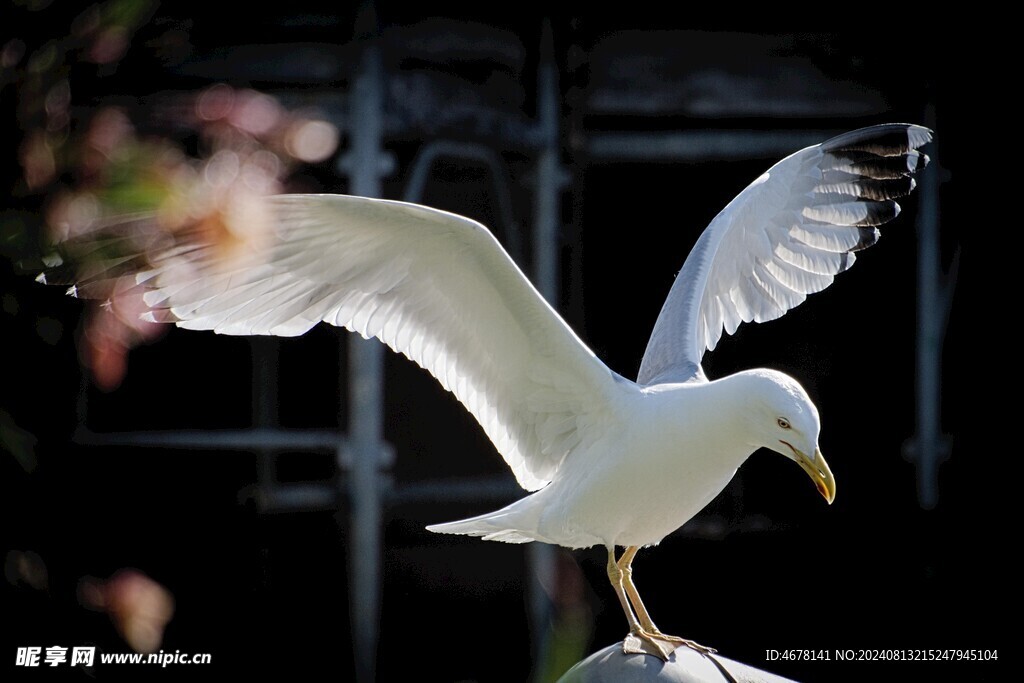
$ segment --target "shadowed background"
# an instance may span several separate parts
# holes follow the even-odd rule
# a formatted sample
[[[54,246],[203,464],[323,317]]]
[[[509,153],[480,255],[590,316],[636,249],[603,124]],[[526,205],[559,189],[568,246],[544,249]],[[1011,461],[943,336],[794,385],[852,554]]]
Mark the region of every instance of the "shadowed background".
[[[383,197],[400,198],[422,181],[421,202],[474,217],[491,227],[529,275],[537,271],[537,179],[561,182],[556,216],[557,309],[612,370],[633,378],[664,296],[699,232],[736,193],[783,155],[843,130],[885,121],[910,121],[935,127],[938,145],[928,149],[939,183],[938,284],[948,286],[967,217],[955,181],[962,142],[952,43],[913,47],[899,33],[795,32],[771,22],[646,13],[610,18],[594,11],[428,14],[378,2],[375,12],[298,1],[273,10],[224,14],[203,3],[124,2],[99,4],[96,16],[31,1],[5,9],[0,114],[10,134],[1,141],[3,183],[0,335],[4,378],[0,390],[5,569],[3,653],[10,667],[17,646],[87,645],[112,653],[141,648],[213,653],[211,666],[160,671],[165,678],[264,673],[350,678],[360,666],[350,621],[351,502],[348,471],[330,444],[349,426],[347,333],[323,325],[297,340],[253,340],[177,330],[133,330],[112,350],[95,340],[81,302],[37,284],[22,266],[36,258],[61,195],[95,187],[73,142],[97,127],[97,112],[115,110],[135,129],[132,145],[159,139],[193,161],[253,140],[280,159],[271,181],[287,191],[351,192],[354,85],[371,36],[377,36],[382,78]],[[954,669],[976,681],[994,675],[991,663],[765,662],[766,649],[998,648],[990,613],[1001,597],[990,550],[999,530],[989,466],[961,437],[966,367],[962,290],[952,290],[941,356],[941,426],[951,458],[940,468],[935,509],[923,510],[907,443],[915,433],[918,220],[923,193],[917,192],[851,272],[778,322],[743,327],[704,360],[710,378],[761,365],[785,371],[803,383],[822,414],[821,446],[839,482],[836,503],[828,509],[798,469],[772,454],[756,453],[725,492],[691,524],[636,560],[636,579],[660,628],[715,646],[727,656],[804,680],[857,680],[881,674],[920,677]],[[604,550],[554,551],[554,569],[538,588],[527,548],[428,534],[423,526],[492,510],[520,495],[507,468],[468,413],[425,372],[390,353],[385,357],[384,436],[395,456],[384,468],[377,679],[393,680],[413,662],[423,680],[551,680],[577,659],[624,636],[627,628],[604,574]],[[238,112],[254,91],[273,98],[282,134],[202,115],[202,94],[230,92]],[[220,449],[210,434],[254,427],[313,435],[312,442]],[[295,140],[305,121],[328,126],[311,151]],[[557,127],[542,127],[544,92],[554,92]],[[131,667],[96,667],[96,678],[136,678]],[[540,176],[540,156],[554,144],[554,175]],[[142,602],[118,596],[138,584]],[[103,437],[127,431],[136,441]]]

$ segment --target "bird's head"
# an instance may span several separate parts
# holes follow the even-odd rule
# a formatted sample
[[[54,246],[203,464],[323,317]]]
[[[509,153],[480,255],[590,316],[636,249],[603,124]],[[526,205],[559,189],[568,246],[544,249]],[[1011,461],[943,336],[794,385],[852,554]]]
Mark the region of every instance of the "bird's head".
[[[768,370],[751,371],[754,389],[751,396],[754,400],[753,409],[748,413],[754,422],[751,426],[757,440],[755,445],[771,449],[796,462],[810,477],[823,497],[831,504],[835,498],[836,486],[832,473],[818,446],[820,423],[818,411],[808,395],[796,380],[780,372]]]

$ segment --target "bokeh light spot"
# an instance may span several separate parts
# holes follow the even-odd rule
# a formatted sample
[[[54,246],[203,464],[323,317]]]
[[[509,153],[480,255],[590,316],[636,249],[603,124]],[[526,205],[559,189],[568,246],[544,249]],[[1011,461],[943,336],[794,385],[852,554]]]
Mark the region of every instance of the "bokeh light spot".
[[[320,162],[330,157],[337,147],[339,140],[339,133],[335,126],[323,120],[300,121],[291,129],[286,141],[286,146],[289,154],[302,161],[310,163]]]

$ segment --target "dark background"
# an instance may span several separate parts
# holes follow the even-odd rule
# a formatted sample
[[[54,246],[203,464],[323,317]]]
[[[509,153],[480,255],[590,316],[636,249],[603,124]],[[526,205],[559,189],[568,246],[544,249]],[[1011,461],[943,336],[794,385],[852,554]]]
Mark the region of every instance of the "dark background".
[[[592,349],[616,372],[633,377],[664,296],[695,238],[720,208],[778,157],[684,163],[669,161],[606,163],[588,153],[587,140],[600,131],[843,130],[885,121],[927,122],[936,129],[940,167],[943,263],[952,264],[966,226],[966,201],[958,186],[965,123],[954,69],[963,48],[947,36],[906,35],[900,30],[795,30],[774,20],[645,12],[611,17],[592,10],[428,14],[379,2],[376,15],[387,75],[426,89],[390,91],[388,111],[425,112],[402,131],[391,125],[384,143],[398,164],[383,186],[385,197],[400,197],[408,164],[424,140],[448,138],[495,144],[509,172],[522,256],[530,252],[532,150],[503,144],[493,121],[526,126],[534,118],[544,19],[548,17],[559,78],[562,162],[571,179],[563,195],[561,311]],[[3,585],[5,667],[18,645],[95,644],[106,651],[127,652],[106,615],[79,606],[77,580],[134,566],[168,588],[177,603],[162,648],[214,653],[212,666],[144,673],[162,678],[262,674],[350,679],[353,667],[348,604],[346,502],[329,509],[275,513],[260,508],[253,495],[258,460],[253,453],[87,446],[74,436],[83,425],[93,432],[247,427],[253,423],[252,358],[277,358],[280,398],[271,422],[286,428],[345,428],[345,333],[323,325],[301,338],[267,343],[173,329],[164,339],[133,351],[126,380],[115,392],[98,392],[80,367],[75,342],[81,304],[19,272],[15,256],[0,262],[1,409],[38,440],[31,474],[3,454],[3,551],[38,552],[49,573],[45,591],[11,579]],[[803,680],[919,679],[955,673],[972,681],[995,678],[995,663],[765,663],[765,649],[999,648],[1007,643],[992,618],[1007,599],[997,546],[1006,523],[992,493],[1005,487],[963,425],[968,371],[963,287],[954,292],[943,354],[943,429],[950,437],[950,459],[941,467],[939,505],[922,511],[903,444],[914,434],[916,194],[849,275],[778,322],[743,328],[704,360],[710,377],[760,365],[784,370],[804,384],[823,416],[821,444],[838,482],[838,500],[828,508],[798,469],[773,454],[755,453],[732,485],[700,518],[636,560],[636,579],[660,628],[717,647],[724,655]],[[378,678],[392,681],[411,664],[423,680],[525,681],[542,667],[532,656],[524,547],[430,535],[422,527],[497,508],[510,498],[480,502],[391,505],[386,517]],[[227,13],[209,3],[172,3],[156,8],[115,70],[75,67],[77,113],[116,100],[144,127],[175,135],[151,110],[162,94],[198,90],[216,81],[317,100],[349,87],[356,62],[355,10],[293,1],[276,9]],[[392,471],[395,484],[508,472],[471,417],[424,372],[395,355],[387,355],[386,436],[398,452]],[[604,549],[559,552],[563,589],[587,618],[586,654],[622,638],[627,627],[604,574]],[[493,183],[484,168],[444,166],[428,184],[424,202],[496,224]],[[30,45],[61,34],[74,12],[18,6],[0,38],[19,33]],[[281,453],[279,476],[286,481],[338,481],[332,454]],[[299,173],[300,188],[345,192],[336,157]],[[4,183],[18,185],[17,134],[2,141]],[[0,90],[0,117],[16,131],[14,86]],[[170,29],[185,40],[175,52],[153,48]],[[95,678],[138,678],[138,670],[96,668]],[[464,118],[438,103],[467,104]],[[12,198],[23,209],[42,199]],[[26,681],[45,672],[19,670]]]

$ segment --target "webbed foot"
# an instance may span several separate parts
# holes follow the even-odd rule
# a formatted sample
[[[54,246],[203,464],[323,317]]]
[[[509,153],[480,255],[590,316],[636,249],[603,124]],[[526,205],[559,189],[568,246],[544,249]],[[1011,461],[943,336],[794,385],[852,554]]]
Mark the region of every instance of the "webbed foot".
[[[625,639],[623,645],[623,651],[627,654],[647,654],[658,657],[667,662],[673,652],[679,647],[683,646],[688,647],[705,656],[715,653],[715,649],[701,645],[693,641],[674,636],[666,635],[656,630],[652,632],[638,629],[631,632]]]

